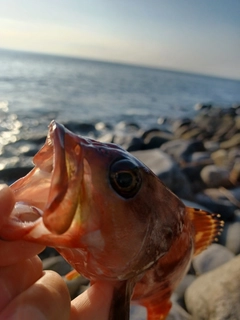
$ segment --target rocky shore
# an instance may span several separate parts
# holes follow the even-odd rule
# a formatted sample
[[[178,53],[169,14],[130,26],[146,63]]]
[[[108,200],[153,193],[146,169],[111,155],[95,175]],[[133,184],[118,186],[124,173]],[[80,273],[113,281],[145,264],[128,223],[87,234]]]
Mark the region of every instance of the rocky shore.
[[[73,132],[95,138],[103,142],[113,142],[121,145],[135,156],[144,162],[186,205],[203,208],[211,212],[219,213],[226,224],[217,242],[193,259],[191,267],[188,273],[175,291],[172,298],[173,306],[168,319],[175,320],[194,319],[209,320],[240,319],[240,173],[240,105],[225,109],[206,105],[197,105],[198,113],[195,118],[174,120],[170,119],[158,119],[158,126],[145,131],[135,123],[129,123],[121,122],[113,128],[105,123],[87,124],[81,123],[66,123],[65,125]],[[24,137],[3,147],[1,159],[0,181],[10,183],[27,173],[32,167],[31,160],[45,140],[45,133],[37,136],[31,135]],[[70,267],[56,253],[53,249],[48,248],[41,255],[45,268],[56,270],[62,275],[69,271]],[[68,284],[72,297],[85,289],[89,283],[81,277]],[[145,311],[141,308],[133,307],[131,311],[131,319],[145,320]]]

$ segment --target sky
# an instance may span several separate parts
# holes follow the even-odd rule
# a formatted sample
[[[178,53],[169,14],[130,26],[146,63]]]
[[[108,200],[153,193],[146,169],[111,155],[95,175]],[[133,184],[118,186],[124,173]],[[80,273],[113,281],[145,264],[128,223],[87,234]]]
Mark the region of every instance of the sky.
[[[99,60],[128,63],[204,74],[235,79],[240,79],[240,0],[40,0],[0,0],[0,48],[38,52],[79,57]]]

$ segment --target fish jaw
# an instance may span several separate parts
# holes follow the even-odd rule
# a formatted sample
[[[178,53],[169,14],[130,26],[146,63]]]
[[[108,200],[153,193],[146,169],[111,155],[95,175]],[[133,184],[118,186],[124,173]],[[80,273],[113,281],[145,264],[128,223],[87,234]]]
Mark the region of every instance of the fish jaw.
[[[49,124],[49,129],[45,144],[33,158],[33,162],[35,166],[31,172],[11,185],[16,201],[16,206],[11,216],[12,218],[11,223],[14,228],[14,233],[13,237],[21,237],[24,235],[26,239],[36,238],[34,239],[42,238],[44,243],[47,238],[51,237],[56,241],[56,235],[65,234],[67,230],[71,229],[70,225],[76,229],[76,220],[81,219],[76,215],[81,215],[80,203],[82,179],[84,174],[81,148],[78,137],[70,132],[60,124],[54,121]],[[36,221],[23,221],[24,209],[30,217],[33,211],[36,216]],[[78,232],[82,233],[78,224]],[[11,234],[11,225],[9,225],[9,231]]]

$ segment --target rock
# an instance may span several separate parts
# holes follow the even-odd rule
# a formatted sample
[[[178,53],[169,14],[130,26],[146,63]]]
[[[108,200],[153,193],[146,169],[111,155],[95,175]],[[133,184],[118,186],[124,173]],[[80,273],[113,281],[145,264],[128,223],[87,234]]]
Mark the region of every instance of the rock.
[[[194,269],[197,275],[200,275],[216,268],[231,260],[235,255],[229,250],[223,246],[219,244],[215,243],[213,243],[205,250],[198,255],[194,257],[192,262],[193,266]]]
[[[168,316],[167,316],[166,320],[190,320],[192,319],[191,315],[186,312],[178,303],[173,302],[172,307],[170,311]]]
[[[237,222],[229,223],[225,223],[224,229],[222,233],[219,238],[220,243],[221,243],[233,253],[236,254],[234,255],[240,254],[240,221],[235,221]]]
[[[171,309],[166,319],[167,320],[191,320],[192,318],[184,309],[175,302],[173,300],[173,304]],[[141,306],[132,305],[130,311],[130,319],[133,320],[146,320],[147,318],[147,312],[145,308]]]
[[[187,288],[185,295],[185,301],[187,309],[195,320],[217,320],[236,319],[240,319],[240,267],[240,254],[225,264],[207,273],[202,275]]]
[[[197,138],[199,139],[203,139],[204,137],[204,133],[200,128],[196,127],[185,131],[186,132],[182,133],[181,138],[184,139],[188,140]]]
[[[146,320],[147,318],[147,312],[145,307],[136,305],[131,305],[130,312],[130,319],[133,320]]]
[[[211,212],[215,213],[219,213],[224,221],[232,221],[234,217],[234,212],[237,208],[226,196],[220,189],[210,188],[211,189],[206,189],[202,192],[196,193],[194,201],[206,207]]]
[[[140,151],[132,152],[133,155],[148,166],[160,179],[165,185],[180,197],[187,199],[191,199],[192,197],[191,187],[189,182],[185,176],[183,175],[176,162],[170,158],[167,154],[158,149],[152,149],[147,151]]]
[[[212,108],[212,104],[210,103],[205,104],[203,103],[198,103],[194,105],[194,110],[198,111],[203,110],[210,110]]]
[[[187,162],[191,161],[191,157],[192,153],[200,151],[205,151],[204,145],[203,145],[202,141],[192,140],[188,141],[186,140],[178,139],[176,140],[170,141],[163,144],[160,148],[161,150],[171,156],[178,162]]]
[[[120,145],[125,149],[130,152],[130,151],[134,151],[141,150],[143,145],[143,141],[141,138],[133,136],[129,134],[122,134],[116,135],[116,133],[113,137],[113,143]]]
[[[212,151],[211,157],[215,165],[219,167],[226,167],[228,164],[228,152],[224,149],[220,149],[218,150],[217,150],[213,152]]]
[[[174,291],[175,299],[178,304],[182,307],[185,308],[185,306],[184,295],[186,290],[192,282],[196,280],[196,276],[192,274],[186,274],[184,278],[181,281],[177,287]]]
[[[71,121],[68,122],[63,125],[69,130],[77,134],[82,134],[86,135],[87,133],[89,136],[90,132],[92,134],[96,131],[95,124],[89,123],[82,123]]]
[[[54,256],[46,258],[43,260],[42,261],[44,270],[52,270],[60,274],[61,275],[65,275],[71,271],[72,269],[72,268],[61,255],[56,255],[58,256]]]
[[[240,182],[240,162],[238,159],[234,164],[232,169],[230,173],[230,181],[234,184],[236,185],[237,184]]]
[[[76,298],[76,297],[88,288],[89,280],[80,275],[79,276],[71,280],[67,280],[64,276],[63,278],[68,288],[69,293],[71,298],[72,299]]]
[[[164,143],[171,140],[173,137],[170,133],[161,131],[162,130],[149,130],[142,135],[143,143],[143,149],[146,150],[151,149],[158,148]]]
[[[122,121],[116,124],[118,125],[115,126],[115,130],[118,131],[120,131],[128,133],[133,133],[131,134],[138,132],[140,130],[140,126],[136,123],[130,122]]]
[[[233,185],[232,184],[229,179],[230,177],[230,173],[227,169],[219,167],[215,165],[206,165],[202,170],[200,174],[201,178],[208,188],[216,188],[221,186],[225,187],[229,187]]]
[[[18,167],[7,168],[2,170],[0,170],[0,180],[6,183],[10,184],[14,182],[16,180],[26,175],[33,167],[33,164],[32,166],[20,167],[16,166]]]
[[[206,151],[197,151],[199,152],[195,152],[191,154],[190,161],[196,163],[203,163],[208,164],[212,162],[211,157],[211,156],[210,152]]]
[[[224,141],[220,143],[220,148],[224,149],[228,149],[238,146],[240,146],[240,133],[237,133],[228,140]]]
[[[216,141],[206,140],[202,143],[204,143],[204,146],[207,151],[212,152],[217,151],[219,148],[219,142]]]

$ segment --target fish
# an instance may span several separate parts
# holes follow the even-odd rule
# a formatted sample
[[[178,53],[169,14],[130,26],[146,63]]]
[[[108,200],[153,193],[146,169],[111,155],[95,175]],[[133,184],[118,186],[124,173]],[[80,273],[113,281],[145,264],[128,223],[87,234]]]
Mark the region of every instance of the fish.
[[[14,193],[16,200],[15,208],[1,231],[1,239],[10,240],[22,239],[53,247],[67,260],[76,271],[94,283],[98,281],[108,281],[113,287],[113,294],[108,320],[128,320],[130,316],[130,302],[146,307],[148,320],[166,319],[171,307],[171,294],[188,270],[193,256],[199,253],[211,244],[221,232],[223,225],[219,215],[185,206],[181,200],[167,188],[155,174],[139,160],[118,145],[110,143],[102,143],[93,139],[76,135],[57,122],[53,120],[49,126],[46,142],[33,158],[34,168],[25,176],[16,181],[10,186]]]

